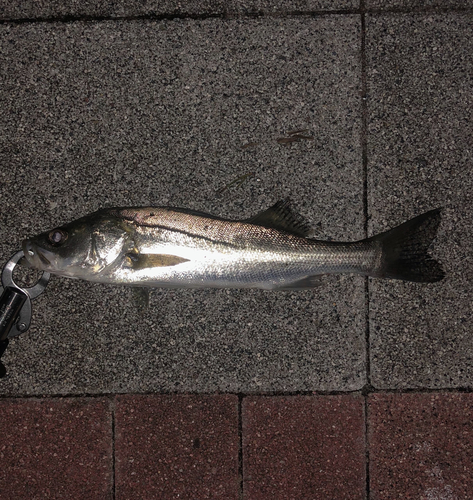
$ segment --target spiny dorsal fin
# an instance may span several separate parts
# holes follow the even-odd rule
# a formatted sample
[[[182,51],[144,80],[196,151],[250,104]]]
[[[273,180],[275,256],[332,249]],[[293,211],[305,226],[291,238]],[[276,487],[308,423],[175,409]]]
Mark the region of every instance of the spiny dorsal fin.
[[[311,232],[311,227],[304,217],[292,210],[290,206],[290,200],[286,199],[278,201],[275,205],[251,218],[245,220],[244,222],[284,231],[288,232],[301,237],[308,237]]]

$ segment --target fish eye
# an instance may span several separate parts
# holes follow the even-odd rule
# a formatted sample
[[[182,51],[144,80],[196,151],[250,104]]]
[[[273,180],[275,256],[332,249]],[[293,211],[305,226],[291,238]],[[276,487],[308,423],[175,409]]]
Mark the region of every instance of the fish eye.
[[[49,233],[48,238],[50,243],[54,246],[59,246],[61,245],[67,240],[68,234],[66,231],[59,229],[54,229]]]

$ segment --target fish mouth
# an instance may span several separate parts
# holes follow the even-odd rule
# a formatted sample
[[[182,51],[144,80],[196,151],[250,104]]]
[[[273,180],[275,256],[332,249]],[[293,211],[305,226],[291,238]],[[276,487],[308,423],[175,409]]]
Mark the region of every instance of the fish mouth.
[[[22,245],[24,256],[19,263],[21,265],[39,270],[47,270],[51,265],[50,260],[45,256],[43,252],[38,249],[30,240],[25,240]]]

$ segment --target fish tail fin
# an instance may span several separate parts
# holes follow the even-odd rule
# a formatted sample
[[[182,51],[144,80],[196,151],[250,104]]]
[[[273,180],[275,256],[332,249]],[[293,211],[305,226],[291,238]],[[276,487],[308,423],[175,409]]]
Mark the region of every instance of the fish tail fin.
[[[382,257],[380,268],[373,274],[377,277],[397,279],[418,282],[436,282],[442,280],[445,275],[440,264],[429,255],[427,251],[435,237],[441,220],[441,208],[437,208],[416,217],[388,231],[370,238],[369,241],[381,243]]]

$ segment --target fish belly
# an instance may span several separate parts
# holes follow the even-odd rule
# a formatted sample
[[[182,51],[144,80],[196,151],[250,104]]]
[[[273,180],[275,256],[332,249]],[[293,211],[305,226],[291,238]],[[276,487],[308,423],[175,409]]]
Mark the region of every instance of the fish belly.
[[[297,283],[306,278],[330,273],[351,272],[367,274],[370,264],[363,255],[369,253],[366,249],[353,247],[357,244],[332,244],[314,242],[308,248],[298,249],[293,248],[272,250],[261,248],[231,249],[227,247],[219,249],[180,248],[167,246],[160,247],[159,252],[178,256],[187,260],[177,265],[145,268],[137,270],[129,269],[118,269],[110,281],[131,285],[155,287],[177,287],[202,288],[206,287],[229,288],[256,288],[269,289],[290,287],[291,283]],[[159,250],[155,247],[154,252]]]

